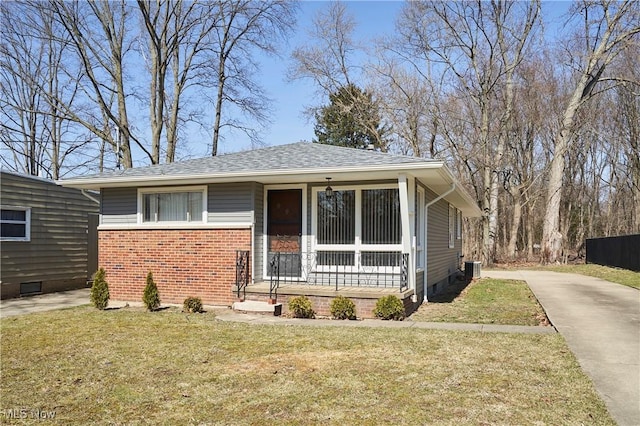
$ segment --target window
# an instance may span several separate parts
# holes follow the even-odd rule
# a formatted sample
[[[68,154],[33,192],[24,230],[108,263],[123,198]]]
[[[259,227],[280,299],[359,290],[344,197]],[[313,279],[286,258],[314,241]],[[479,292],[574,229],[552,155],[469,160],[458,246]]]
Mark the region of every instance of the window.
[[[315,190],[315,240],[317,247],[318,265],[363,266],[369,267],[388,266],[400,266],[402,236],[399,193],[397,188],[334,189],[332,197],[328,197],[321,188]]]
[[[317,205],[318,224],[317,233],[317,242],[320,244],[355,244],[355,190],[335,190],[332,197],[327,197],[324,192],[318,192]]]
[[[205,188],[194,191],[191,189],[187,190],[157,191],[153,190],[149,191],[145,191],[141,193],[141,215],[143,223],[174,222],[204,222],[205,214]]]
[[[30,217],[31,209],[29,208],[15,207],[2,207],[0,214],[1,240],[6,241],[30,241]]]
[[[449,242],[449,248],[453,248],[455,242],[454,238],[455,234],[455,228],[456,210],[453,205],[449,205],[448,212],[448,220]]]
[[[456,210],[456,239],[460,240],[462,237],[462,213],[460,210]]]
[[[362,244],[401,244],[401,231],[400,208],[399,193],[397,189],[372,189],[372,190],[362,190]]]

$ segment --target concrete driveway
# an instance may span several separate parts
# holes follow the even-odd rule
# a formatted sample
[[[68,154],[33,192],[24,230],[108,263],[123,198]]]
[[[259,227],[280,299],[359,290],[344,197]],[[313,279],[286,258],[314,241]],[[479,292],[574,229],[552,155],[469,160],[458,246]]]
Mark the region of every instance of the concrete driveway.
[[[83,289],[59,292],[27,297],[2,300],[0,302],[0,318],[36,312],[46,311],[83,305],[90,303],[90,288],[83,288]]]
[[[610,412],[619,425],[640,425],[640,290],[595,278],[580,275],[540,271],[482,271],[482,277],[488,277],[525,280],[545,310],[551,322],[563,336],[585,372],[591,377],[599,394],[605,402]]]

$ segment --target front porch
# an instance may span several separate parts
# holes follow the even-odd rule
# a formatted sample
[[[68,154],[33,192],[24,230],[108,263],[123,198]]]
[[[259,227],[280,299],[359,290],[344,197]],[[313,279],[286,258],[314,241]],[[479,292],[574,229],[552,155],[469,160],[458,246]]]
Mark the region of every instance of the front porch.
[[[303,295],[308,297],[312,301],[312,306],[317,315],[324,316],[330,316],[330,302],[338,296],[344,296],[355,302],[357,318],[372,318],[377,300],[386,295],[396,295],[404,304],[406,313],[410,314],[415,308],[413,300],[414,290],[406,288],[401,291],[397,288],[387,287],[337,287],[310,285],[298,282],[282,282],[275,292],[271,291],[271,283],[263,281],[248,285],[240,290],[240,299],[245,300],[282,303],[282,312],[286,313],[288,309],[287,303],[290,298]]]
[[[320,316],[330,316],[330,305],[332,300],[339,296],[347,297],[355,302],[358,318],[372,318],[377,300],[384,296],[394,295],[403,301],[406,313],[410,314],[416,308],[415,291],[408,287],[408,271],[407,264],[408,254],[389,252],[380,252],[370,256],[364,256],[341,253],[284,253],[278,252],[270,253],[267,279],[250,283],[248,276],[249,252],[238,250],[236,264],[236,285],[232,288],[239,301],[257,301],[283,304],[283,312],[287,312],[287,303],[290,298],[298,296],[306,296],[311,300],[314,311]]]
[[[249,251],[238,251],[236,259],[236,283],[233,290],[239,301],[256,301],[282,304],[283,312],[287,312],[289,299],[298,296],[307,296],[311,301],[313,308],[317,315],[326,316],[331,314],[331,301],[339,296],[347,297],[355,303],[358,318],[371,318],[377,301],[383,296],[394,295],[404,302],[406,314],[412,313],[417,306],[414,295],[415,291],[407,286],[407,255],[400,253],[386,253],[367,257],[364,266],[359,259],[353,266],[345,262],[340,262],[333,256],[315,253],[296,254],[275,252],[270,255],[268,279],[249,284]],[[344,260],[344,255],[338,255],[340,259]]]

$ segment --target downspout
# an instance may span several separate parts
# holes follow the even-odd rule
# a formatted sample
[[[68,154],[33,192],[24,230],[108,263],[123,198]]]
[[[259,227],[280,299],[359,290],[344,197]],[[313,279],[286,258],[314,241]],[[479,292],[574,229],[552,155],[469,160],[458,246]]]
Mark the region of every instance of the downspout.
[[[432,205],[439,201],[451,193],[456,190],[456,184],[453,182],[451,188],[431,201],[425,205],[425,216],[426,220],[425,233],[425,253],[427,257],[425,264],[425,276],[423,280],[423,302],[427,302],[427,277],[429,265],[428,264],[429,257],[428,254],[428,247],[429,243],[428,236],[428,229],[429,217],[428,208]]]

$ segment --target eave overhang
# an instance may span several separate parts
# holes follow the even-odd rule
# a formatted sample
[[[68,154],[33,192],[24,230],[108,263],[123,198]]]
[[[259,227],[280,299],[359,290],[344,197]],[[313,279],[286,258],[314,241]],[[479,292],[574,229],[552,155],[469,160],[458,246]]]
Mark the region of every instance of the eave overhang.
[[[291,169],[241,171],[237,172],[174,174],[160,174],[133,176],[124,174],[103,176],[71,178],[57,181],[60,185],[73,188],[99,190],[105,188],[146,187],[193,185],[239,182],[257,182],[263,184],[285,184],[307,182],[324,182],[328,176],[335,182],[378,180],[397,180],[400,174],[410,174],[437,194],[444,193],[455,182],[457,190],[444,198],[462,211],[464,216],[473,217],[481,216],[481,212],[475,201],[458,183],[452,174],[442,161],[429,161],[422,163],[371,165],[360,167],[326,167]]]

